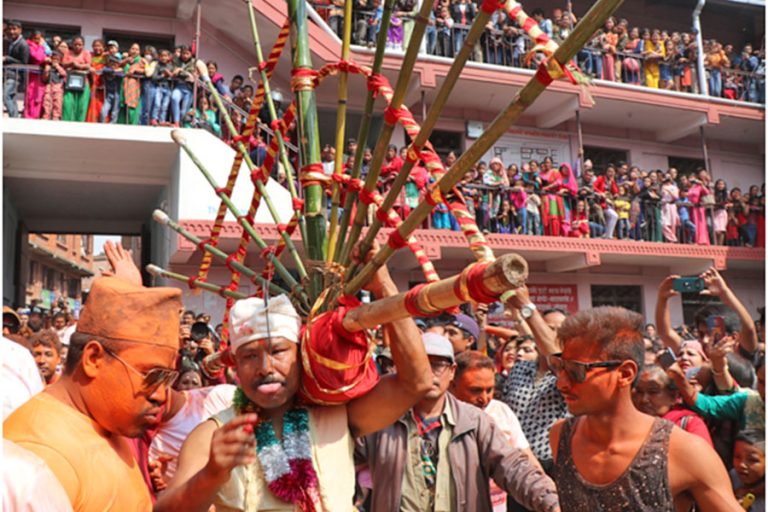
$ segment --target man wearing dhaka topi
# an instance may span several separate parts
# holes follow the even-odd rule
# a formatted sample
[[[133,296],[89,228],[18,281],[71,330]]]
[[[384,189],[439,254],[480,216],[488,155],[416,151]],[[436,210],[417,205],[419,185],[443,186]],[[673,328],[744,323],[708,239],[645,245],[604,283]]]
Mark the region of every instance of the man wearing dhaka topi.
[[[171,385],[178,374],[173,368],[178,348],[179,313],[181,307],[180,290],[172,288],[146,288],[117,277],[106,277],[95,280],[75,333],[71,336],[69,351],[63,376],[12,413],[3,424],[4,437],[42,459],[61,483],[75,512],[103,512],[109,510],[150,511],[153,501],[126,438],[135,438],[157,425]]]
[[[176,475],[155,505],[155,512],[183,510],[206,512],[213,503],[218,512],[256,510],[322,512],[351,511],[355,484],[353,456],[353,436],[363,436],[391,425],[419,400],[432,386],[431,371],[419,331],[411,318],[394,321],[384,327],[391,341],[392,355],[398,370],[396,374],[382,378],[368,393],[339,406],[302,407],[296,400],[300,384],[299,333],[301,319],[285,295],[269,299],[249,298],[237,302],[231,312],[231,345],[241,386],[231,407],[198,426],[185,441],[181,451]],[[397,294],[397,289],[386,268],[382,266],[366,288],[379,298]]]

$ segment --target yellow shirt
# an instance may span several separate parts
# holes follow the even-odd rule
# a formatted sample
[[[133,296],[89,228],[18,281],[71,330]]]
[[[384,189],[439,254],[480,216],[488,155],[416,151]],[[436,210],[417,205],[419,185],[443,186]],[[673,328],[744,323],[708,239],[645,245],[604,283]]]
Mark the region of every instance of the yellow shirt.
[[[125,438],[106,433],[90,418],[43,391],[36,395],[9,416],[3,424],[4,437],[33,453],[45,461],[64,488],[75,512],[136,511],[151,511],[152,503],[150,495],[139,468]]]
[[[631,203],[625,199],[614,199],[614,206],[617,213],[619,219],[629,219],[629,215],[631,207]]]

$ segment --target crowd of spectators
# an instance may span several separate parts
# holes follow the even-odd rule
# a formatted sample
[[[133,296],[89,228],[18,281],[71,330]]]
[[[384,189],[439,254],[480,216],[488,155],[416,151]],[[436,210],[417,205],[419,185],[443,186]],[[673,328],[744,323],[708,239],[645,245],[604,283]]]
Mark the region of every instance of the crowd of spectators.
[[[689,33],[631,26],[629,20],[610,17],[578,54],[576,61],[584,73],[597,79],[685,92],[699,92],[696,67],[698,50],[695,34]],[[709,96],[765,103],[765,51],[746,43],[741,49],[712,39],[702,41]],[[540,61],[542,53],[529,54],[534,45],[519,25],[502,11],[495,11],[470,56],[476,62],[533,69]],[[479,3],[472,0],[438,0],[434,4],[425,33],[425,53],[451,58],[459,51],[479,10]],[[358,0],[353,6],[354,18],[353,43],[366,46],[375,46],[383,9],[381,0]],[[417,4],[414,0],[398,0],[387,35],[387,48],[402,51],[407,47],[418,11]],[[578,21],[574,13],[555,7],[549,18],[543,9],[532,9],[531,15],[550,38],[559,44],[565,39]],[[343,27],[343,0],[334,0],[328,4],[316,3],[332,28],[341,38]]]
[[[764,186],[753,185],[744,191],[737,187],[728,188],[725,179],[713,180],[707,170],[702,168],[693,173],[679,173],[676,168],[648,170],[623,162],[608,165],[598,173],[589,159],[584,161],[582,171],[578,162],[573,168],[565,162],[556,167],[551,157],[506,166],[499,157],[476,163],[457,186],[479,228],[487,233],[558,236],[729,246],[764,247],[765,203]],[[428,184],[432,181],[424,167],[415,165],[394,206],[403,218],[425,199]],[[387,151],[378,182],[378,191],[386,196],[394,178],[405,164],[407,149],[391,145]],[[459,224],[445,205],[437,205],[427,227],[459,231]],[[326,174],[332,174],[335,150],[326,144],[321,156]],[[343,158],[350,168],[357,148],[356,140],[350,139]],[[361,175],[366,176],[373,156],[369,148],[364,148]],[[443,161],[446,170],[456,161],[457,155],[450,151]]]
[[[23,65],[17,69],[6,69],[4,73],[4,105],[9,116],[39,119],[142,125],[204,128],[219,136],[228,136],[217,106],[203,86],[195,88],[197,73],[193,49],[186,45],[157,49],[149,44],[143,48],[136,42],[122,49],[117,41],[96,39],[87,50],[83,36],[76,36],[68,41],[54,34],[48,41],[40,31],[33,31],[25,39],[21,21],[4,21],[4,65]],[[254,92],[252,86],[245,84],[242,76],[236,74],[228,85],[220,73],[216,62],[210,60],[207,65],[212,82],[223,98],[237,127],[242,121],[240,110],[248,111]],[[18,92],[23,92],[23,110],[19,110]],[[197,101],[192,101],[197,90]]]
[[[763,510],[764,500],[765,329],[763,308],[758,309],[759,318],[755,321],[718,272],[712,268],[701,275],[704,291],[715,301],[696,312],[691,324],[671,327],[667,301],[676,294],[673,283],[678,276],[669,276],[660,283],[654,320],[641,333],[645,347],[631,396],[636,408],[643,413],[668,420],[711,445],[730,471],[733,491],[746,510]],[[509,438],[535,458],[544,470],[550,473],[555,463],[549,441],[549,431],[553,424],[568,416],[568,408],[557,382],[560,371],[550,366],[557,349],[556,334],[570,314],[562,309],[537,309],[523,285],[506,302],[489,305],[463,305],[461,313],[414,319],[423,336],[438,336],[450,343],[446,361],[428,354],[435,376],[448,371],[448,391],[459,400],[477,406],[493,417],[503,411]],[[180,313],[179,348],[175,366],[179,374],[173,385],[179,399],[198,400],[196,393],[207,395],[215,389],[216,407],[227,407],[236,381],[234,373],[206,374],[204,359],[220,349],[221,325],[213,326],[210,314],[185,310]],[[3,335],[30,350],[45,386],[57,382],[65,363],[69,338],[76,329],[76,319],[61,301],[50,315],[39,309],[16,311],[6,306],[3,311]],[[162,492],[175,470],[181,443],[192,428],[206,417],[196,417],[181,425],[168,419],[150,443],[148,484],[153,492]],[[371,333],[378,340],[374,358],[381,375],[398,372],[389,348],[379,329]],[[364,463],[359,468],[356,510],[370,510],[371,489]],[[509,510],[520,510],[503,491],[491,485],[491,497],[495,505],[509,500]]]

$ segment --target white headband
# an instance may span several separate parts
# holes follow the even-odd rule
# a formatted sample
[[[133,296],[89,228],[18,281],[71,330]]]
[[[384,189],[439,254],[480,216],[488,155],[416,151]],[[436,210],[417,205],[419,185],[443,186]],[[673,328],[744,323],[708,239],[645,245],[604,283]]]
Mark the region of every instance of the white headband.
[[[230,345],[233,352],[246,343],[259,339],[282,337],[298,344],[301,319],[286,295],[280,295],[268,299],[268,306],[265,305],[265,299],[253,297],[237,301],[230,312]]]

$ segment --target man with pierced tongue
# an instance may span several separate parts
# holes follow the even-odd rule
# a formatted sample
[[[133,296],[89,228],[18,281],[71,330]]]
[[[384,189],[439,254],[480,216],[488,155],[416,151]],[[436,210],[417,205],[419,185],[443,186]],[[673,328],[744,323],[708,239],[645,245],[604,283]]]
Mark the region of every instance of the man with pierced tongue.
[[[241,386],[236,394],[233,406],[198,426],[185,441],[180,454],[176,475],[155,505],[155,512],[180,510],[206,512],[213,503],[218,511],[277,511],[332,512],[352,510],[355,479],[353,456],[353,436],[362,436],[389,426],[401,416],[432,387],[432,375],[419,331],[411,317],[384,325],[389,335],[397,374],[384,377],[366,394],[349,401],[346,405],[303,407],[296,400],[300,382],[299,329],[301,320],[285,295],[268,299],[250,298],[236,302],[231,312],[231,345]],[[382,266],[366,288],[379,298],[398,294],[386,268]]]
[[[152,500],[126,438],[139,437],[147,429],[156,425],[171,385],[178,374],[173,368],[178,348],[179,313],[181,307],[180,290],[173,288],[146,288],[116,277],[104,277],[96,280],[91,288],[88,303],[72,336],[65,369],[61,379],[36,395],[7,418],[3,425],[4,437],[43,459],[63,486],[75,511],[98,512],[109,510],[151,511]]]

